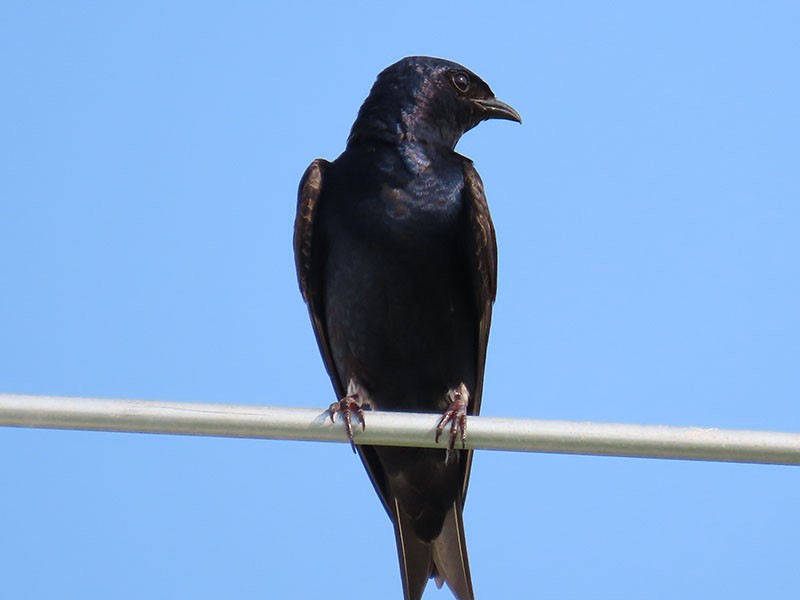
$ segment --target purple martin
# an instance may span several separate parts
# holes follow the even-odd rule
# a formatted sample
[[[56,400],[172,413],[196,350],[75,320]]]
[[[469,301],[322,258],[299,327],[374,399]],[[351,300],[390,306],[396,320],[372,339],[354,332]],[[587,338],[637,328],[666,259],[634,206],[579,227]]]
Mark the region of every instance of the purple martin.
[[[407,57],[382,71],[359,111],[343,153],[333,162],[317,158],[307,169],[300,182],[294,233],[294,251],[299,282],[323,359],[338,399],[329,410],[332,419],[337,412],[344,419],[352,442],[352,420],[364,428],[364,409],[440,413],[436,438],[445,430],[450,441],[440,449],[357,446],[357,451],[394,525],[405,600],[420,600],[429,578],[447,584],[458,600],[474,599],[463,529],[462,515],[473,452],[456,447],[456,439],[465,439],[467,415],[479,414],[490,324],[497,283],[497,251],[494,230],[480,177],[470,160],[454,151],[460,136],[486,119],[522,120],[512,107],[498,100],[484,80],[457,63],[430,57]]]

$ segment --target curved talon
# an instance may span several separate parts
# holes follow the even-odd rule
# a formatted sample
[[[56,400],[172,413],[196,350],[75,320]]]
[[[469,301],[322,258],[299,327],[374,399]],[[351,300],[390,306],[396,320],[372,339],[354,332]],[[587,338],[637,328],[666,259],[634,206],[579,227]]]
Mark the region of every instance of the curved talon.
[[[468,391],[463,383],[456,389],[451,389],[448,393],[450,403],[447,409],[440,418],[437,423],[435,437],[435,442],[438,443],[444,429],[449,423],[450,429],[448,443],[445,460],[446,465],[450,461],[455,450],[456,437],[460,435],[463,450],[466,444],[467,422],[467,411],[469,396]]]
[[[338,401],[331,404],[327,410],[325,411],[329,413],[331,422],[334,423],[335,421],[335,414],[341,410],[340,402]]]
[[[331,404],[327,411],[330,415],[331,422],[335,422],[335,414],[341,413],[344,421],[346,432],[354,453],[356,451],[352,423],[352,413],[356,413],[356,418],[360,425],[363,432],[365,429],[365,419],[363,406],[365,405],[360,399],[358,393],[353,393],[346,396],[340,400]]]

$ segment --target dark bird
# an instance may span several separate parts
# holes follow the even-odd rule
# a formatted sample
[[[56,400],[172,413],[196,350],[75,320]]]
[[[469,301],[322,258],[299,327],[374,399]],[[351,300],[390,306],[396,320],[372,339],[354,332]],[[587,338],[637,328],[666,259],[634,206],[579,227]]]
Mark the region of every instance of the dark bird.
[[[344,152],[332,162],[317,158],[307,169],[300,184],[294,234],[294,250],[300,288],[308,307],[319,348],[339,401],[331,405],[330,416],[341,413],[352,441],[352,419],[364,427],[364,409],[441,413],[435,437],[447,429],[449,444],[441,449],[358,446],[360,456],[394,525],[405,600],[420,600],[429,578],[447,584],[458,600],[474,599],[463,529],[462,515],[473,452],[454,447],[457,439],[465,437],[467,414],[479,414],[492,306],[496,292],[497,257],[495,235],[481,180],[471,161],[453,150],[461,135],[486,119],[522,120],[511,106],[496,99],[486,82],[457,63],[430,57],[407,57],[382,71],[357,115]]]

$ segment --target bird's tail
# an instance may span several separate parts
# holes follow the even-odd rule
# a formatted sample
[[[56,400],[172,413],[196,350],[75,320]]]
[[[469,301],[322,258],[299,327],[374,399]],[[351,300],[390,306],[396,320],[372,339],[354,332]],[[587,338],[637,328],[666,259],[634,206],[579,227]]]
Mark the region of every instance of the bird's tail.
[[[474,600],[462,516],[462,507],[460,498],[455,501],[445,517],[442,530],[438,537],[429,543],[419,539],[413,531],[410,518],[406,516],[395,501],[394,507],[395,517],[394,521],[398,554],[400,563],[405,600],[420,600],[428,581],[431,577],[435,578],[437,587],[441,588],[445,582],[458,600]]]
[[[474,600],[462,515],[463,510],[461,498],[457,498],[446,516],[441,534],[434,541],[432,545],[433,561],[435,569],[434,574],[437,586],[441,587],[445,582],[458,600]]]

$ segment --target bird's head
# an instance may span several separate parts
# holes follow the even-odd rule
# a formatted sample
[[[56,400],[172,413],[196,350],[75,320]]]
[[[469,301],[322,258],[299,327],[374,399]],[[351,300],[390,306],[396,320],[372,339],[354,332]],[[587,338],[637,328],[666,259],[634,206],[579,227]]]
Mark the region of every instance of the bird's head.
[[[407,140],[418,143],[453,149],[462,134],[486,119],[503,119],[521,122],[521,117],[514,108],[496,98],[487,84],[471,71],[454,62],[430,57],[407,57],[393,64],[380,73],[361,109],[351,131],[349,143],[372,139],[391,141]]]

